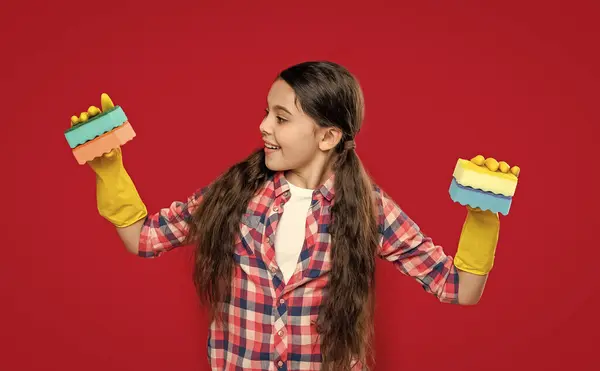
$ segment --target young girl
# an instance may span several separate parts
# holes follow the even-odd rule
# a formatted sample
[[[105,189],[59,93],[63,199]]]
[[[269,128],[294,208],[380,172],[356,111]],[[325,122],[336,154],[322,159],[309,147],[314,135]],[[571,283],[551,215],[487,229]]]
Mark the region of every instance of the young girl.
[[[199,189],[184,202],[173,202],[169,207],[149,215],[123,165],[121,149],[115,150],[89,163],[96,174],[98,209],[101,215],[114,224],[128,251],[143,257],[156,257],[177,247],[192,244],[196,246],[194,282],[199,296],[212,309],[208,347],[209,362],[213,370],[357,370],[366,368],[372,348],[375,264],[377,256],[391,262],[403,273],[416,279],[424,289],[445,303],[473,304],[478,301],[493,262],[499,225],[497,214],[469,208],[455,259],[446,255],[440,246],[435,245],[386,193],[370,181],[355,150],[355,140],[363,120],[363,96],[358,82],[344,67],[330,62],[307,62],[290,67],[279,74],[268,93],[266,114],[259,128],[265,145],[228,170],[208,186]],[[73,123],[84,121],[101,111],[93,105],[88,111],[72,118]],[[114,106],[109,97],[102,94],[102,111]]]

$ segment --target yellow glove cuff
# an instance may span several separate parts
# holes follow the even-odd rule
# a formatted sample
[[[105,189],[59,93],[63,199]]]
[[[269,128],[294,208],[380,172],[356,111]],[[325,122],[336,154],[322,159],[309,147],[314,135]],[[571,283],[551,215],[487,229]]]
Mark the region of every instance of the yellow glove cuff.
[[[498,238],[499,232],[499,214],[488,211],[484,211],[467,208],[467,216],[460,236],[458,248],[454,261],[454,265],[461,270],[478,275],[484,275],[489,273],[493,266]]]
[[[113,155],[105,156],[90,164],[96,175],[96,189],[97,207],[100,214],[102,216],[117,227],[127,227],[143,218],[147,216],[147,210],[145,205],[142,201],[132,180],[123,165],[120,151],[116,151]]]
[[[129,176],[126,173],[117,178],[105,179],[97,177],[97,206],[99,214],[117,227],[126,227],[131,225],[143,218],[147,216],[147,210]]]

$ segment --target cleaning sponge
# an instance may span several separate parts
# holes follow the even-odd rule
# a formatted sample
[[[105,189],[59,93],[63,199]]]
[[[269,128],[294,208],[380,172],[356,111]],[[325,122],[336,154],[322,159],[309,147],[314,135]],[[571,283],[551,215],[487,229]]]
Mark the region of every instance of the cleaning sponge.
[[[114,107],[91,118],[87,121],[75,124],[70,128],[66,130],[64,134],[76,160],[81,165],[112,150],[121,146],[133,139],[136,135],[127,117],[120,106],[114,106]]]
[[[517,165],[510,168],[506,162],[498,162],[492,158],[485,159],[483,156],[479,155],[470,160],[460,159],[459,158],[455,167],[449,191],[452,200],[463,205],[508,215],[514,194],[515,194],[520,169]]]

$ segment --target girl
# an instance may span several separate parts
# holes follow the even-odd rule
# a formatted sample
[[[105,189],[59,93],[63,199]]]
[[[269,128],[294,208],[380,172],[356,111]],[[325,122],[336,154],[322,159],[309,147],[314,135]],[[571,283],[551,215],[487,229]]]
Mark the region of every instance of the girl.
[[[169,207],[149,215],[123,165],[121,149],[117,149],[89,163],[96,174],[98,209],[101,215],[114,224],[127,250],[142,257],[156,257],[182,245],[195,244],[194,282],[199,296],[212,309],[208,347],[209,362],[213,370],[342,370],[366,368],[372,349],[375,265],[377,256],[393,263],[403,273],[416,279],[424,289],[445,303],[473,304],[478,301],[493,261],[499,224],[497,214],[469,209],[455,259],[433,243],[390,197],[369,179],[356,153],[354,140],[361,127],[364,109],[363,96],[357,80],[342,66],[328,62],[307,62],[290,67],[279,74],[268,93],[266,113],[259,129],[266,145],[229,169],[207,187],[200,188],[184,202],[173,202]],[[74,124],[101,111],[93,105],[87,112],[72,118]],[[102,94],[102,111],[114,106],[109,97]]]

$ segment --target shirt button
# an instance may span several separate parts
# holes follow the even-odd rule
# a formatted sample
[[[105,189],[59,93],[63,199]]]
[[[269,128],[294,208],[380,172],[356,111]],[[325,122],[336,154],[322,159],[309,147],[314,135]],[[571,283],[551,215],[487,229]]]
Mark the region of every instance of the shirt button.
[[[271,244],[271,240],[270,237],[267,237],[266,242],[267,244]]]
[[[283,336],[284,333],[281,329],[279,332],[278,330],[278,335],[281,336]]]
[[[285,302],[285,301],[283,298],[279,300],[280,304],[284,304]]]
[[[276,206],[272,209],[276,212],[280,211],[278,210],[280,209]]]
[[[274,267],[270,267],[272,268],[270,269],[272,273],[275,273],[277,271],[276,267],[272,266]]]
[[[277,364],[280,369],[283,365],[283,363],[280,359],[277,363]]]
[[[283,194],[287,197],[291,194],[289,193],[291,192],[287,191]]]

